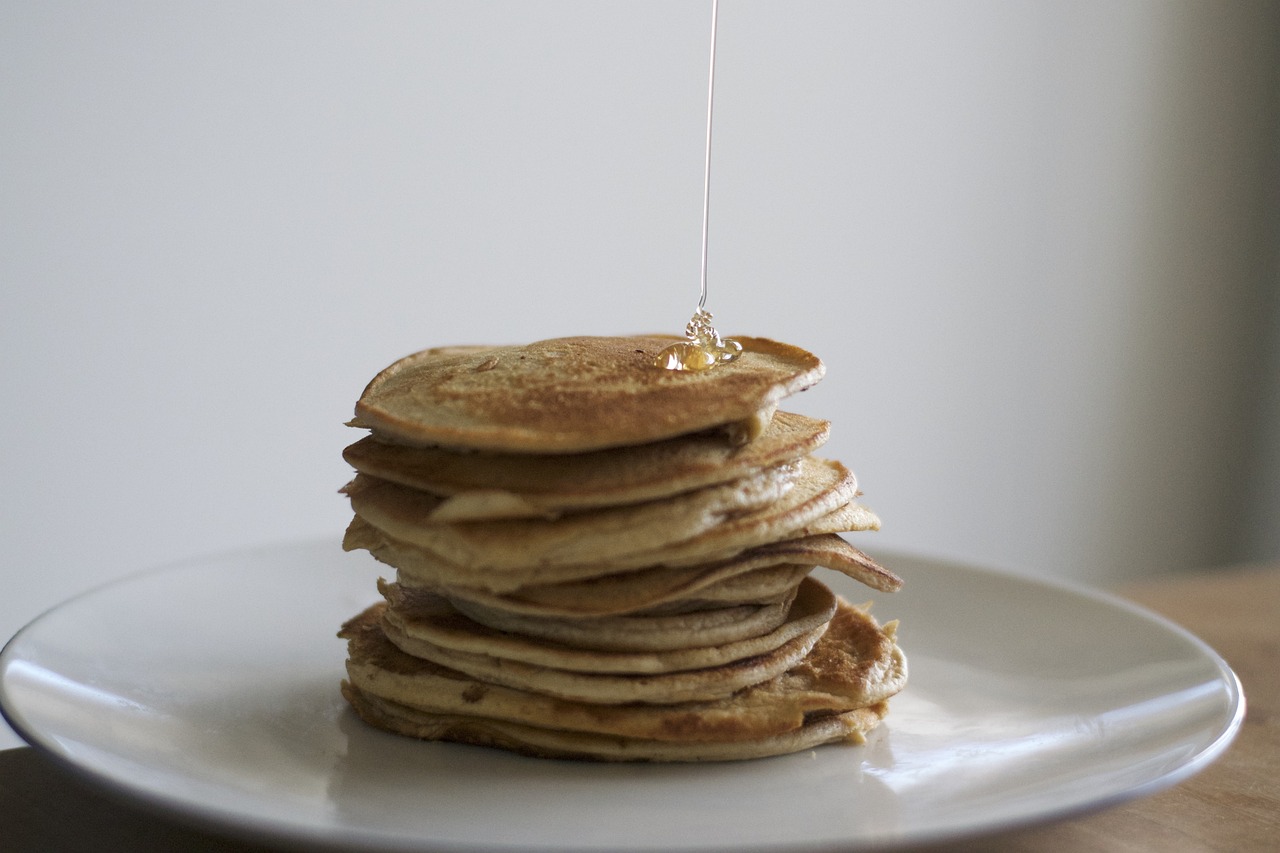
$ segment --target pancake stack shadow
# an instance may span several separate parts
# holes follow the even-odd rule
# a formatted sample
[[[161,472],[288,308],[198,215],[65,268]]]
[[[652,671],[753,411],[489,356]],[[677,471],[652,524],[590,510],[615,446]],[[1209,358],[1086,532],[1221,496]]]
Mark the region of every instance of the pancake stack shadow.
[[[378,728],[418,738],[491,746],[542,757],[608,760],[697,761],[752,758],[794,752],[832,741],[858,741],[885,716],[888,699],[906,684],[906,662],[894,630],[835,595],[811,573],[815,567],[831,568],[888,593],[902,582],[839,535],[878,529],[879,519],[859,503],[856,479],[841,463],[814,456],[829,436],[827,422],[777,410],[779,401],[821,379],[823,363],[802,349],[763,339],[742,338],[743,356],[707,371],[684,373],[656,369],[652,360],[670,337],[564,338],[520,347],[455,347],[424,351],[397,362],[375,377],[361,396],[352,425],[372,431],[343,452],[357,475],[344,489],[355,511],[343,547],[366,550],[396,573],[377,584],[384,600],[349,620],[339,634],[348,641],[347,677],[341,690],[361,718]]]

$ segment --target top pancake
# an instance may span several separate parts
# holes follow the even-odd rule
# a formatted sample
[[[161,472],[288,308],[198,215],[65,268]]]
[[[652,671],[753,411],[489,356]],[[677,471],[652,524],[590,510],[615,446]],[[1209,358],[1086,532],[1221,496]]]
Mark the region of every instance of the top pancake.
[[[370,428],[380,436],[408,443],[517,453],[571,453],[652,442],[716,427],[753,422],[787,396],[815,384],[826,371],[820,359],[803,349],[763,338],[739,337],[745,351],[737,360],[700,372],[669,371],[652,365],[658,352],[678,338],[667,336],[559,338],[521,346],[433,348],[397,361],[371,380],[356,405],[352,425]]]

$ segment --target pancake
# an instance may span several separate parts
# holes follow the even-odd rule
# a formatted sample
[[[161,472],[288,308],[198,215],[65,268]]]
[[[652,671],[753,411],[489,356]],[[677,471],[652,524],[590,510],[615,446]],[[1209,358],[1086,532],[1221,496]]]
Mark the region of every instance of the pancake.
[[[584,564],[554,567],[527,566],[518,571],[500,572],[459,567],[424,549],[396,542],[356,515],[348,527],[342,545],[347,550],[366,549],[378,560],[397,569],[397,581],[407,586],[435,588],[462,588],[497,594],[508,593],[534,585],[558,583],[615,574],[633,569],[647,559],[667,560],[653,565],[665,568],[691,568],[731,559],[767,539],[758,526],[735,525],[672,548],[656,556],[644,555],[607,564]],[[861,507],[852,504],[826,514],[791,532],[798,538],[855,530],[872,530],[878,527],[878,517]]]
[[[722,665],[690,670],[636,674],[563,670],[485,654],[458,650],[420,641],[412,643],[412,654],[416,657],[462,672],[482,681],[559,698],[599,704],[644,703],[664,704],[719,699],[776,676],[799,663],[812,648],[824,629],[824,624],[818,631],[806,633],[788,640],[773,650]],[[403,650],[404,638],[395,627],[384,620],[382,629],[389,639]],[[786,618],[784,608],[777,623]]]
[[[415,585],[456,584],[501,592],[533,584],[579,579],[654,565],[682,565],[728,558],[747,549],[780,539],[822,533],[879,528],[879,520],[871,511],[849,504],[857,490],[853,476],[841,464],[810,457],[803,461],[792,487],[771,504],[755,511],[730,516],[725,510],[732,496],[719,503],[703,502],[700,516],[673,518],[660,507],[623,508],[578,514],[553,522],[528,520],[455,524],[416,524],[397,496],[387,497],[390,485],[379,485],[379,493],[355,488],[351,496],[356,515],[344,540],[344,549],[368,549],[376,558],[417,579]],[[703,532],[690,536],[686,532],[701,527]]]
[[[612,615],[677,613],[728,605],[765,604],[779,600],[795,590],[802,579],[812,571],[811,565],[781,564],[732,575],[698,587],[673,592],[650,603],[626,606],[626,599],[615,599],[611,603],[602,596],[596,607],[604,612],[595,615]],[[528,613],[539,616],[567,616],[571,618],[592,618],[592,614],[576,611],[557,613],[551,608],[532,603],[526,599],[491,595],[480,592],[474,597],[471,590],[458,590],[450,598],[470,603],[477,597],[496,603],[489,605],[505,612]],[[639,575],[665,573],[664,566],[635,573]],[[605,576],[617,578],[626,575]],[[541,589],[556,588],[552,585]]]
[[[621,573],[605,574],[580,580],[524,586],[503,595],[465,586],[427,586],[455,600],[462,600],[510,612],[539,616],[582,617],[623,614],[690,600],[745,602],[772,599],[784,589],[793,588],[814,566],[835,570],[880,591],[891,592],[901,587],[903,581],[835,533],[767,543],[720,562],[680,566],[653,566]],[[404,586],[414,586],[414,575],[397,576]]]
[[[571,671],[628,674],[649,674],[710,668],[769,653],[803,634],[821,634],[836,611],[836,597],[823,585],[810,579],[789,599],[780,624],[768,631],[737,636],[740,632],[732,631],[727,640],[718,643],[715,629],[705,629],[706,617],[719,611],[702,611],[678,616],[624,617],[602,620],[577,620],[566,623],[551,620],[532,631],[493,627],[465,616],[444,599],[429,593],[411,594],[392,585],[382,586],[388,604],[383,613],[383,630],[396,645],[409,654],[431,659],[430,649],[420,654],[425,645]]]
[[[634,704],[606,705],[569,701],[483,682],[400,651],[380,631],[378,607],[352,618],[340,632],[349,644],[347,696],[360,715],[374,725],[411,736],[491,745],[542,756],[639,760],[719,760],[776,754],[870,730],[885,713],[884,701],[901,689],[906,679],[906,662],[895,641],[895,624],[881,627],[865,612],[839,600],[832,624],[803,663],[776,677],[717,701],[658,705]],[[849,713],[859,723],[815,728],[817,722]],[[501,737],[484,739],[485,733],[501,732]]]
[[[341,692],[362,719],[373,726],[402,735],[430,741],[443,741],[508,750],[535,758],[627,762],[699,762],[745,760],[789,754],[840,741],[865,743],[865,734],[875,728],[889,710],[885,702],[838,714],[816,714],[806,718],[801,727],[783,734],[752,740],[718,741],[670,741],[620,737],[537,727],[486,718],[425,712],[370,695],[344,681]]]
[[[817,383],[826,369],[817,357],[799,348],[761,338],[739,337],[744,350],[738,359],[708,371],[684,372],[655,369],[652,362],[661,349],[678,339],[668,336],[559,338],[521,346],[435,348],[413,354],[390,365],[369,383],[356,404],[352,425],[371,429],[377,434],[407,443],[517,453],[570,453],[649,443],[717,427],[748,424],[741,438],[750,440],[763,425],[758,416],[763,410],[771,414],[780,399]]]
[[[550,565],[602,559],[632,550],[640,543],[658,545],[692,538],[733,516],[774,506],[810,462],[806,459],[794,466],[782,465],[754,472],[750,476],[662,500],[577,513],[558,519],[509,519],[457,523],[439,520],[434,514],[439,499],[420,491],[360,474],[344,489],[356,513],[398,540],[427,548],[463,565],[499,569],[528,564]]]
[[[505,518],[553,518],[567,511],[641,503],[743,478],[759,470],[795,461],[817,450],[828,439],[829,423],[788,412],[778,412],[763,433],[745,446],[734,447],[719,433],[702,433],[636,446],[565,455],[538,455],[484,452],[459,452],[437,447],[414,447],[367,436],[343,450],[344,459],[359,472],[444,498],[432,511],[432,517],[443,522]]]
[[[798,591],[793,588],[767,602],[715,606],[581,619],[566,619],[531,617],[461,601],[455,601],[455,608],[475,621],[496,630],[523,634],[550,642],[605,649],[658,651],[680,649],[692,644],[719,644],[751,639],[773,631],[783,625]]]
[[[798,470],[785,464],[756,472],[751,476],[658,501],[577,513],[558,519],[510,519],[456,523],[440,521],[433,516],[439,500],[423,492],[361,474],[345,488],[356,513],[401,542],[422,546],[460,565],[501,570],[527,565],[560,565],[607,559],[636,549],[641,543],[652,546],[694,538],[733,516],[771,507],[790,489]]]

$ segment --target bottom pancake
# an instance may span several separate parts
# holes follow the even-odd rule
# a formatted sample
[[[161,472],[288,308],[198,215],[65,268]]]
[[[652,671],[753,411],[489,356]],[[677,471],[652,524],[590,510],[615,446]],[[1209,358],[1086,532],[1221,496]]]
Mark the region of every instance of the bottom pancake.
[[[787,754],[838,741],[863,742],[865,734],[877,726],[887,712],[887,701],[843,713],[810,715],[799,729],[758,740],[673,742],[547,729],[493,719],[424,712],[367,694],[345,682],[341,690],[362,720],[380,729],[416,738],[498,748],[539,758],[631,762],[700,762],[754,759]]]

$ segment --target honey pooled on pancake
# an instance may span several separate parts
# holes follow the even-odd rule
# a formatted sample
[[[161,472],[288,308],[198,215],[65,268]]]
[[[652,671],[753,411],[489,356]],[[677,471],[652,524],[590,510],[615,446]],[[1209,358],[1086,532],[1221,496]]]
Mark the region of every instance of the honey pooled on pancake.
[[[654,362],[655,366],[668,370],[683,371],[695,371],[708,370],[720,364],[735,360],[742,352],[742,345],[734,339],[722,339],[711,323],[712,315],[700,305],[686,327],[686,340],[669,345],[660,351]]]

